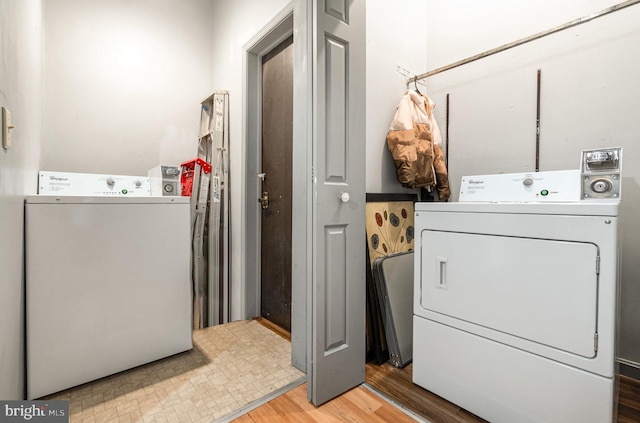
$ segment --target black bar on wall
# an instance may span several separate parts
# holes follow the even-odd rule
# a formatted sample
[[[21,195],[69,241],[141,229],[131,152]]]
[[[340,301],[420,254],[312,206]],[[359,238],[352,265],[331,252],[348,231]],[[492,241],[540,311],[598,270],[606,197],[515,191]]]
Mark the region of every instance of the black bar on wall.
[[[540,162],[540,111],[541,103],[540,99],[541,89],[541,69],[537,69],[537,83],[536,106],[536,140],[535,163],[535,172],[539,172]]]
[[[445,166],[448,171],[449,155],[449,115],[450,109],[449,104],[449,93],[447,93],[446,98],[446,117],[445,138],[445,146],[446,150],[445,161]]]

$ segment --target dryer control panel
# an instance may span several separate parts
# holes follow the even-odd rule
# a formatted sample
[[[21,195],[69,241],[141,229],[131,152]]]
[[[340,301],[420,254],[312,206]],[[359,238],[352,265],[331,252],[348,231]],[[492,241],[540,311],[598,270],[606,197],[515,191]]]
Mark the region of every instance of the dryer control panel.
[[[572,202],[580,200],[580,170],[564,170],[559,171],[501,174],[469,176],[463,176],[461,184],[459,202]]]

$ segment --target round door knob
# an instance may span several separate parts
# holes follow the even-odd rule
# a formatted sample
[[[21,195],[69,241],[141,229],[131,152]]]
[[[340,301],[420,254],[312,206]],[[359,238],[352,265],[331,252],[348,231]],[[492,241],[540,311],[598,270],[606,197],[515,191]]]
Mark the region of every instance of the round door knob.
[[[338,193],[338,196],[342,202],[346,203],[349,202],[350,198],[350,196],[348,192],[347,192],[342,191]]]

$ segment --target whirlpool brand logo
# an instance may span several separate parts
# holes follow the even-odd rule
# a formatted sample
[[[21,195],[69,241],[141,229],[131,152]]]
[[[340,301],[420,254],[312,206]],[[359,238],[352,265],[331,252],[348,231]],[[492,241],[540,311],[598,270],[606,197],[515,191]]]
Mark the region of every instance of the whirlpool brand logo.
[[[49,179],[53,181],[68,181],[68,178],[55,176],[49,176]]]
[[[472,185],[475,184],[482,184],[485,182],[482,180],[469,180],[468,183]]]
[[[69,423],[69,401],[53,400],[51,401],[0,401],[0,423],[21,422],[63,423]]]

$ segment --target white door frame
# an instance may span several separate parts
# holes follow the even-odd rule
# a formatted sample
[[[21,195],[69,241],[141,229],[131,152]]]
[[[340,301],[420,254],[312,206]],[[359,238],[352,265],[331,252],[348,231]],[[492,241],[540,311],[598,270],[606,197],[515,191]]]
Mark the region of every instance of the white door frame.
[[[257,174],[261,168],[261,93],[262,57],[295,32],[294,41],[294,133],[292,173],[293,177],[292,208],[292,325],[291,329],[292,341],[292,365],[306,372],[307,324],[306,308],[307,258],[306,252],[309,227],[306,217],[310,210],[307,185],[309,185],[307,158],[308,145],[305,141],[307,120],[301,118],[295,110],[306,110],[299,107],[301,100],[306,106],[309,91],[298,89],[304,62],[300,55],[307,54],[303,42],[307,37],[305,32],[294,31],[300,24],[293,16],[306,16],[298,14],[299,7],[304,1],[295,0],[295,14],[293,2],[288,5],[244,46],[244,95],[243,114],[246,118],[244,128],[243,171],[244,175],[243,198],[245,202],[243,220],[244,237],[243,260],[243,274],[241,278],[241,315],[245,318],[260,316],[260,224],[261,210],[258,203],[260,184]]]

